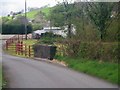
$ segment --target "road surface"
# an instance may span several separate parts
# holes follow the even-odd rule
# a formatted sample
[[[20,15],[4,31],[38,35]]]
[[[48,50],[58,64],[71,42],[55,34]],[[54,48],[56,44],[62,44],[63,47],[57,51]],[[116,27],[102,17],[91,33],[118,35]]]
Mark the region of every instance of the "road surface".
[[[79,73],[77,72],[64,67],[58,66],[53,64],[40,61],[34,61],[36,60],[22,58],[8,55],[7,54],[3,54],[2,58],[3,62],[3,69],[7,79],[8,79],[8,87],[11,88],[116,88],[117,86],[96,78],[82,73]]]

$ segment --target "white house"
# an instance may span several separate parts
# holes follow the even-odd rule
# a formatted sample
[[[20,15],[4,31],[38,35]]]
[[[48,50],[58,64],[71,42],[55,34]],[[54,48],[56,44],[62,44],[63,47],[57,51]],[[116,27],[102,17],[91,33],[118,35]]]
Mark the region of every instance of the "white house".
[[[42,33],[51,32],[54,34],[64,36],[62,37],[66,37],[67,36],[67,32],[66,34],[65,30],[63,30],[59,27],[45,27],[41,30],[37,30],[33,32],[33,36],[35,36],[37,34],[41,35]]]
[[[37,30],[33,32],[33,36],[35,36],[37,33],[37,35],[41,35],[42,33],[51,32],[54,34],[64,36],[62,37],[67,37],[68,30],[67,26],[64,26],[64,30],[63,30],[59,27],[45,27],[41,30]],[[72,33],[75,34],[76,34],[76,30],[73,24],[72,27]]]

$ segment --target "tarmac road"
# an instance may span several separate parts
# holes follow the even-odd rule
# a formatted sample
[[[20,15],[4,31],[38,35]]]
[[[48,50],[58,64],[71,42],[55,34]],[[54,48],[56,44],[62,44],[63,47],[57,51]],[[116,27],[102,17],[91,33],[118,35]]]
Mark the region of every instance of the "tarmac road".
[[[58,66],[53,64],[35,60],[22,58],[8,55],[4,53],[3,53],[2,57],[3,63],[3,68],[5,75],[8,80],[8,87],[11,88],[117,88],[117,86],[100,79],[94,77],[81,73],[79,73],[75,71],[69,69],[65,67]]]

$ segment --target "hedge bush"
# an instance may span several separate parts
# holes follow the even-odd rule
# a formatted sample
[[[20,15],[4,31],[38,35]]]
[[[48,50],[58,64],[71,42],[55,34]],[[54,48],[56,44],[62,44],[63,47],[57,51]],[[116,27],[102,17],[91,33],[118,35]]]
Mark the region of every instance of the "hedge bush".
[[[118,56],[119,52],[118,43],[116,42],[100,42],[102,41],[94,42],[86,42],[74,41],[71,40],[67,41],[61,42],[64,47],[62,46],[63,47],[59,47],[58,52],[62,52],[60,51],[62,50],[64,54],[64,56],[75,57],[86,58],[95,60],[96,59],[103,61],[113,62],[117,62],[118,60]]]
[[[78,56],[83,58],[87,57],[86,58],[94,59],[105,60],[103,61],[117,62],[118,58],[118,44],[116,43],[112,43],[106,42],[108,43],[104,42],[93,42],[89,43],[83,42],[85,43],[81,43],[79,49]]]
[[[8,24],[2,24],[2,34],[25,34],[25,28],[24,24],[16,24],[12,25]],[[31,24],[28,24],[27,27],[27,33],[31,33],[32,32],[32,28]]]

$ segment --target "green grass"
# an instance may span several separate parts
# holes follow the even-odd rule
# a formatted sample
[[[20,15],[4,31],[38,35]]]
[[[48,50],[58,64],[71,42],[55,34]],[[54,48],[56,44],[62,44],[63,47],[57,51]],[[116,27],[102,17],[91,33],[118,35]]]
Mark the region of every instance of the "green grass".
[[[0,63],[0,90],[2,89],[2,65]]]
[[[32,45],[38,42],[36,41],[38,40],[33,39],[29,39],[27,40],[23,40],[23,43],[28,45]]]
[[[0,90],[2,90],[2,86],[4,88],[6,85],[6,81],[3,75],[4,75],[2,69],[2,64],[0,62]]]
[[[32,19],[36,18],[35,17],[36,14],[37,16],[37,14],[40,10],[39,8],[39,10],[35,10],[28,12],[27,13],[27,18]],[[50,9],[52,8],[47,7],[49,8],[43,8],[41,11],[44,13],[45,13],[46,17],[48,17],[50,13]],[[20,14],[23,15],[25,14]]]
[[[113,83],[118,84],[118,64],[116,63],[102,62],[100,62],[96,60],[91,60],[78,58],[74,58],[64,57],[56,56],[56,59],[64,61],[69,65],[67,66],[75,70],[86,73],[91,75],[96,76],[98,77],[106,80]],[[120,82],[119,83],[120,85]]]
[[[52,8],[48,7],[49,8],[44,8],[41,10],[44,14],[45,13],[46,16],[48,17],[50,14],[50,12]]]
[[[41,10],[33,10],[34,11],[27,12],[27,17],[30,19],[34,19],[36,14]],[[41,11],[44,13],[45,13],[46,17],[48,17],[50,13],[51,8],[49,7],[47,8],[43,8]]]
[[[41,10],[35,10],[27,13],[27,17],[30,19],[34,19],[36,14]]]
[[[27,18],[32,19],[34,19],[36,14],[40,11],[40,8],[39,10],[35,10],[28,12],[27,13]],[[45,13],[46,17],[48,17],[50,13],[51,8],[49,7],[41,9],[42,12]],[[12,19],[12,17],[8,17],[8,19]],[[18,14],[23,16],[25,14]],[[0,18],[1,18],[1,17],[0,16]]]
[[[32,19],[34,19],[36,14],[41,10],[32,10],[34,11],[27,12],[27,18]],[[19,15],[23,15],[25,14],[21,14]]]

